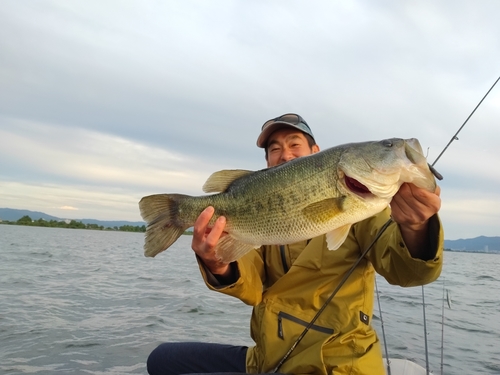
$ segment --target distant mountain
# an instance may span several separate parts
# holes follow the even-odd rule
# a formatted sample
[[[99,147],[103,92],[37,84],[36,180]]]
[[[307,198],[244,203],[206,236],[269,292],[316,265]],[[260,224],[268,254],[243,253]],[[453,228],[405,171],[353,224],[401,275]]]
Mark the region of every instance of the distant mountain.
[[[469,239],[447,240],[444,241],[444,245],[445,249],[460,251],[476,252],[500,252],[500,237],[492,237],[480,236],[475,238]]]
[[[15,209],[5,208],[0,208],[0,219],[8,221],[16,221],[25,216],[29,216],[33,220],[37,220],[41,218],[47,221],[54,220],[63,220],[57,217],[46,214],[42,212],[26,210]]]
[[[26,210],[15,209],[5,208],[0,208],[0,219],[7,221],[16,221],[23,217],[27,215],[33,220],[43,219],[47,221],[54,220],[60,221],[66,218],[60,218],[46,214],[42,212]],[[100,226],[107,227],[118,227],[126,225],[137,226],[141,226],[146,224],[142,221],[137,222],[123,221],[104,221],[92,219],[73,219],[86,224],[96,224]]]

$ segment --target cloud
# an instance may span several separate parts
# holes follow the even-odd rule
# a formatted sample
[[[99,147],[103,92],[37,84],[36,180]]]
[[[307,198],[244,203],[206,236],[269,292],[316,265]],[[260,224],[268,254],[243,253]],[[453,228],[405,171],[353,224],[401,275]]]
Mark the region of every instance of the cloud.
[[[59,209],[64,210],[77,210],[79,209],[71,206],[62,206],[60,207],[59,208]]]
[[[137,201],[144,195],[166,192],[201,194],[201,186],[211,173],[221,169],[262,169],[265,165],[262,151],[254,146],[261,126],[266,120],[288,112],[298,112],[309,122],[322,149],[343,143],[395,137],[417,137],[433,161],[499,75],[500,45],[499,3],[494,1],[386,2],[357,1],[341,2],[264,1],[100,2],[68,2],[57,0],[49,3],[5,2],[0,13],[0,32],[8,37],[0,38],[0,199],[16,207],[54,210],[63,206],[79,207],[79,211],[63,211],[110,219],[138,219]],[[481,218],[496,219],[496,204],[500,199],[499,145],[500,87],[494,89],[435,167],[446,177],[441,183],[443,200],[442,214],[449,239],[461,236],[466,226],[471,233],[481,234],[487,225]],[[472,223],[465,211],[475,218]]]
[[[97,186],[111,185],[116,186],[122,185],[137,189],[152,188],[193,190],[193,185],[197,184],[201,186],[204,179],[198,170],[204,166],[209,170],[215,167],[203,160],[130,140],[117,136],[84,129],[28,121],[6,120],[4,129],[0,129],[0,156],[13,158],[16,168],[50,176],[55,180],[76,183],[86,183]]]
[[[139,213],[138,203],[141,197],[139,194],[115,187],[94,187],[86,185],[77,185],[64,183],[60,184],[52,183],[32,183],[9,181],[0,181],[0,188],[2,192],[2,203],[5,207],[41,211],[55,216],[74,219],[91,218],[105,220],[123,220],[138,221],[142,220]],[[59,208],[63,205],[77,207],[79,211],[70,211]]]

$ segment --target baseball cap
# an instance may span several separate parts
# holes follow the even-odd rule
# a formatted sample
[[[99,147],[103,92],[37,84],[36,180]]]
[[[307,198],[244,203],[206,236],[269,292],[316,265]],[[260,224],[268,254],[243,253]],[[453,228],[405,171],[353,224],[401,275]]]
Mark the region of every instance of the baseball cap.
[[[261,132],[257,140],[257,146],[261,148],[265,148],[269,137],[274,131],[287,127],[291,127],[301,131],[306,134],[310,136],[314,139],[313,133],[304,119],[299,115],[292,113],[288,113],[267,121],[263,124]]]

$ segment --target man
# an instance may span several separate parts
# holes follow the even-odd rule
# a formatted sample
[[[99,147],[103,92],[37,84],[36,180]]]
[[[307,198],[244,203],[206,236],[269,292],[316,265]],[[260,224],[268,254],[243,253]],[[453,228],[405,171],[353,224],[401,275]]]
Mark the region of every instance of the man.
[[[403,184],[391,202],[391,208],[352,226],[348,237],[337,251],[328,251],[324,235],[307,241],[284,246],[264,246],[229,264],[221,263],[215,255],[214,249],[218,241],[224,235],[225,217],[219,217],[211,229],[207,226],[215,210],[210,206],[202,212],[195,223],[192,244],[204,279],[210,289],[234,296],[254,307],[251,322],[251,335],[257,345],[251,348],[204,343],[164,343],[154,350],[147,361],[149,374],[175,374],[229,372],[265,373],[273,371],[323,304],[361,255],[367,249],[382,226],[392,217],[393,221],[347,279],[304,337],[278,370],[287,374],[385,374],[379,340],[370,324],[372,319],[375,271],[385,277],[389,283],[404,286],[422,285],[433,281],[439,276],[442,267],[443,233],[437,214],[441,204],[439,186],[434,193],[410,184]],[[266,122],[257,141],[259,147],[264,148],[268,168],[296,158],[318,152],[319,148],[308,125],[298,114],[286,114]]]

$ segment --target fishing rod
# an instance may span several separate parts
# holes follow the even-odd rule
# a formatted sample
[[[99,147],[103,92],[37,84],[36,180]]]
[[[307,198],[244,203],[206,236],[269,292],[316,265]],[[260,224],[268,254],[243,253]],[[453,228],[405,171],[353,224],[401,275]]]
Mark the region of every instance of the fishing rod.
[[[391,224],[391,220],[388,220],[383,226],[380,231],[367,248],[356,261],[349,270],[344,276],[335,289],[330,295],[322,306],[316,314],[296,340],[272,372],[272,373],[276,373],[284,362],[285,362],[303,338],[312,327],[321,314],[326,308],[338,291],[347,280],[357,266],[368,252],[371,249],[385,229]]]
[[[474,113],[491,91],[500,79],[500,77],[499,77],[490,88],[470,114],[462,125],[450,140],[448,143],[432,164],[431,167],[433,167],[441,157],[454,140],[458,140],[458,135],[463,128]]]
[[[316,321],[339,290],[347,280],[361,261],[393,221],[390,217],[387,222],[383,225],[371,243],[355,262],[344,276],[337,286],[327,299],[296,340],[271,373],[277,373],[280,368],[289,357],[307,333],[313,326]],[[491,91],[500,79],[499,77],[484,96],[449,142],[432,165],[428,164],[431,171],[437,179],[442,180],[443,178],[441,174],[435,170],[434,166],[453,141],[458,140],[457,136],[474,113]],[[429,374],[428,364],[427,366],[427,373]]]

